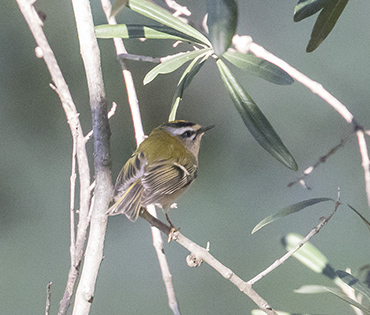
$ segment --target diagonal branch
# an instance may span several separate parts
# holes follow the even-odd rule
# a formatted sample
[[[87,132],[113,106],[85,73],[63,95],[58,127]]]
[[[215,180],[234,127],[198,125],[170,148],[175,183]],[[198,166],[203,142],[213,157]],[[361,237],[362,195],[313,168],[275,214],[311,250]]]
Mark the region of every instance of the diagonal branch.
[[[218,272],[226,279],[233,283],[242,292],[255,302],[258,307],[267,314],[272,315],[277,315],[276,311],[253,289],[251,284],[243,280],[230,269],[225,266],[209,253],[209,250],[201,247],[177,231],[171,234],[171,228],[150,214],[146,209],[142,208],[140,212],[140,216],[152,225],[157,228],[166,235],[173,235],[172,239],[185,248],[188,249],[192,256],[196,258],[195,260],[199,262],[204,261]]]
[[[359,148],[362,160],[362,164],[364,171],[365,183],[365,187],[368,205],[370,206],[370,171],[369,166],[370,162],[369,155],[364,137],[364,131],[362,127],[358,125],[358,124],[352,113],[347,109],[348,108],[326,90],[320,83],[314,81],[293,67],[283,60],[270,53],[261,46],[253,42],[252,38],[248,36],[243,36],[235,35],[233,39],[233,43],[236,49],[237,50],[243,53],[250,51],[256,56],[278,66],[296,80],[316,94],[329,104],[347,123],[353,125],[358,138]]]
[[[341,205],[338,197],[338,200],[335,205],[334,209],[330,215],[322,220],[321,221],[317,226],[312,229],[308,235],[304,238],[292,249],[283,256],[277,260],[267,268],[259,274],[252,279],[247,282],[252,285],[261,279],[268,274],[281,265],[297,251],[315,235],[322,229],[324,225],[326,225],[336,212],[339,206]]]

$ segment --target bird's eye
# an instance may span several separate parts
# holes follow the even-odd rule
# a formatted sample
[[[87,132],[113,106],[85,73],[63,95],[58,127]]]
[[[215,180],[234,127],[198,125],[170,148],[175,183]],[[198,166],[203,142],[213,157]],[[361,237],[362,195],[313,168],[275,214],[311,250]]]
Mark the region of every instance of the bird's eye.
[[[193,134],[193,132],[189,130],[187,131],[186,131],[183,133],[181,135],[182,138],[190,138]]]

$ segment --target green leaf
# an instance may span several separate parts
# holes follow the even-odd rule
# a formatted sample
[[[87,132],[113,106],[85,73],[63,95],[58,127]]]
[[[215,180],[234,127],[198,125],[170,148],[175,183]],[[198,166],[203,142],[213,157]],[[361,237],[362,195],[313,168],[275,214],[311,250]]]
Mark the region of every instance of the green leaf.
[[[307,242],[297,251],[292,255],[297,259],[303,264],[315,272],[320,273],[333,280],[337,278],[335,270],[329,263],[328,259],[313,245],[309,242]],[[297,246],[298,243],[302,241],[303,237],[301,235],[294,233],[290,233],[282,239],[282,242],[287,251],[289,251]]]
[[[297,170],[298,168],[297,164],[293,157],[283,143],[269,122],[252,99],[247,93],[239,84],[223,61],[220,58],[217,63],[222,79],[229,92],[232,99],[245,124],[253,136],[264,149],[268,152],[276,159],[287,167],[293,170]]]
[[[141,25],[127,24],[111,25],[105,24],[107,25],[99,25],[95,27],[95,33],[98,38],[116,38],[133,39],[137,38],[156,39],[163,39],[178,40],[185,41],[198,42],[198,40],[187,35],[183,33],[173,29],[167,26],[157,26]]]
[[[366,314],[370,314],[370,311],[356,301],[350,298],[346,295],[340,289],[332,287],[328,287],[315,285],[307,285],[293,291],[296,293],[305,294],[312,294],[323,293],[328,292],[333,294],[343,300],[349,304],[354,306],[360,309],[366,313]]]
[[[166,74],[174,71],[183,65],[183,64],[210,50],[208,47],[204,49],[196,50],[192,51],[184,52],[171,56],[167,59],[158,65],[153,68],[152,70],[147,73],[144,79],[144,85],[150,83],[157,75],[162,74]]]
[[[301,20],[310,16],[320,11],[328,0],[300,0],[295,7],[294,14],[294,21],[297,22],[301,21]]]
[[[194,28],[187,24],[183,22],[178,18],[174,16],[159,6],[151,2],[143,0],[129,0],[129,4],[128,7],[134,11],[153,20],[172,28],[192,38],[197,39],[199,43],[201,43],[206,46],[210,47],[211,43],[209,42],[208,38]]]
[[[325,39],[333,29],[339,17],[343,11],[348,1],[349,0],[337,0],[333,1],[328,1],[319,15],[314,26],[311,36],[311,38],[306,49],[307,52],[311,52],[315,50]]]
[[[358,215],[362,220],[370,231],[370,223],[364,216],[360,214],[360,212],[355,209],[355,208],[350,205],[346,203],[344,204],[346,205]]]
[[[289,85],[294,82],[293,78],[283,70],[277,66],[263,59],[257,57],[251,53],[244,54],[239,52],[228,51],[223,54],[223,57],[240,69],[244,70],[251,74],[259,77],[273,83],[281,85]]]
[[[237,25],[238,13],[238,9],[236,0],[207,0],[207,11],[208,15],[207,20],[207,24],[209,32],[209,37],[215,52],[219,57],[223,53],[230,47],[232,43],[232,39],[235,34]]]
[[[358,278],[365,283],[370,290],[370,264],[367,264],[359,268],[357,275]]]
[[[171,112],[169,117],[169,121],[173,121],[176,120],[176,114],[178,107],[179,104],[182,99],[184,91],[189,85],[194,77],[199,71],[206,61],[210,55],[208,51],[206,53],[198,56],[192,61],[184,72],[178,83],[173,99],[172,104]],[[201,57],[202,58],[203,56],[203,58],[197,65],[197,63]]]
[[[350,298],[345,294],[343,292],[336,288],[331,288],[325,287],[326,290],[331,293],[343,300],[349,304],[354,306],[361,310],[364,314],[370,315],[370,310],[366,308],[362,305],[356,301]]]
[[[252,235],[254,233],[266,225],[271,223],[279,219],[289,215],[300,211],[307,207],[314,205],[321,202],[328,201],[334,201],[333,199],[329,198],[315,198],[313,199],[305,200],[294,204],[287,207],[275,214],[269,216],[264,219],[257,224],[252,231]]]
[[[112,8],[110,16],[112,17],[117,15],[119,11],[120,11],[126,7],[128,3],[128,0],[115,0],[115,1]]]
[[[326,287],[319,285],[304,285],[299,288],[294,290],[295,293],[302,294],[312,294],[327,293],[328,291],[326,288]],[[338,288],[333,288],[331,289],[335,290]]]
[[[361,293],[369,299],[370,299],[370,290],[365,283],[364,283],[357,278],[350,274],[346,272],[341,270],[337,270],[336,273],[339,278],[355,290]]]

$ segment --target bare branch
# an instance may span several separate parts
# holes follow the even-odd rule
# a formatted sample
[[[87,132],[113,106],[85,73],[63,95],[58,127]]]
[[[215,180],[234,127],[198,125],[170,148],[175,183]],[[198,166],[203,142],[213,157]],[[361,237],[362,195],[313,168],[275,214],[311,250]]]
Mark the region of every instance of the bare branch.
[[[46,300],[45,315],[49,315],[51,302],[51,287],[52,283],[51,281],[47,284],[46,291]]]
[[[75,196],[76,174],[76,163],[77,139],[78,131],[76,130],[73,135],[72,154],[71,176],[70,177],[70,252],[71,266],[75,266],[76,252],[76,246],[75,223]]]
[[[368,151],[364,134],[364,130],[360,129],[356,131],[356,133],[358,140],[359,148],[361,156],[362,162],[362,166],[364,170],[365,186],[366,194],[367,198],[368,206],[370,206],[370,172],[369,168],[370,162],[369,158]]]
[[[168,304],[174,315],[180,315],[179,307],[176,299],[174,285],[173,287],[172,277],[166,257],[164,251],[163,240],[160,233],[159,229],[153,226],[151,228],[153,243],[157,256],[162,274],[162,278],[165,285],[166,290],[168,298]],[[157,214],[154,204],[147,207],[148,212],[154,217],[157,218]]]
[[[161,58],[157,58],[149,56],[135,55],[134,54],[122,53],[123,54],[118,54],[117,57],[118,60],[121,61],[121,59],[126,60],[138,61],[142,62],[161,63]]]
[[[90,104],[92,115],[94,142],[94,164],[96,183],[94,194],[94,205],[92,209],[88,243],[86,247],[84,263],[80,279],[75,298],[73,313],[81,315],[88,314],[93,300],[95,289],[95,285],[101,261],[102,261],[104,243],[107,220],[105,213],[112,196],[109,144],[110,132],[109,124],[107,114],[107,105],[105,97],[104,85],[101,71],[100,58],[100,53],[95,36],[90,4],[88,0],[73,0],[72,3],[75,17],[81,52],[86,74],[89,92]]]
[[[244,53],[250,51],[259,58],[263,58],[271,63],[276,65],[282,69],[299,82],[311,90],[313,93],[318,95],[337,111],[348,124],[353,124],[358,138],[360,152],[362,159],[362,164],[364,171],[365,183],[365,187],[368,204],[370,207],[370,174],[369,165],[370,161],[366,144],[364,137],[364,131],[362,127],[357,124],[352,113],[344,105],[325,89],[324,89],[322,85],[312,80],[291,66],[283,60],[275,56],[254,42],[250,36],[244,36],[234,35],[233,42],[235,49]],[[321,163],[320,162],[305,170],[305,175],[311,173],[313,169]],[[302,178],[298,180],[304,187],[305,185],[304,178]],[[343,144],[341,144],[332,149],[336,150]],[[295,183],[295,182],[288,184],[291,185]],[[369,131],[365,131],[366,134]]]
[[[176,1],[172,0],[165,0],[166,3],[168,7],[174,10],[173,16],[178,17],[182,16],[180,15],[190,16],[191,14],[191,13],[186,6],[182,6],[177,3]]]
[[[117,58],[121,64],[122,72],[125,81],[126,89],[128,95],[128,99],[132,117],[135,135],[137,146],[145,139],[145,135],[143,129],[140,111],[139,104],[131,72],[127,68],[123,59],[118,57],[121,55],[126,55],[127,53],[123,43],[122,39],[118,38],[113,39],[115,45]],[[117,23],[115,17],[109,15],[112,7],[109,0],[101,0],[101,3],[106,16],[107,20],[110,25],[116,25]]]
[[[312,173],[316,168],[327,161],[327,159],[337,152],[337,150],[343,147],[350,138],[353,135],[354,131],[353,132],[341,140],[339,144],[329,150],[325,155],[321,156],[315,164],[306,168],[302,175],[298,177],[295,181],[289,183],[287,186],[290,187],[298,183],[300,183],[304,188],[311,189],[311,188],[307,186],[305,181],[306,177]]]
[[[61,101],[72,135],[77,131],[76,142],[76,153],[78,165],[80,188],[80,199],[79,222],[77,230],[75,257],[75,264],[70,267],[67,283],[63,298],[60,303],[59,314],[64,314],[68,308],[73,291],[74,286],[78,273],[79,262],[81,261],[85,240],[86,230],[89,223],[87,219],[87,215],[90,201],[90,194],[89,190],[90,182],[90,173],[82,128],[78,117],[78,113],[67,85],[52,50],[49,45],[42,28],[43,24],[33,6],[34,1],[21,0],[17,0],[18,5],[33,35],[38,46],[35,50],[38,58],[43,58],[52,78],[54,84],[51,86],[58,95]]]
[[[312,91],[313,93],[318,95],[337,111],[344,119],[348,123],[352,123],[354,118],[351,112],[338,100],[325,89],[323,87],[321,84],[312,80],[302,73],[288,64],[288,63],[272,54],[266,50],[261,46],[253,42],[252,38],[249,36],[243,36],[235,35],[233,39],[233,44],[236,49],[241,52],[245,53],[249,51],[258,57],[268,61],[271,63],[276,65],[282,69],[286,72],[292,77],[299,82]]]

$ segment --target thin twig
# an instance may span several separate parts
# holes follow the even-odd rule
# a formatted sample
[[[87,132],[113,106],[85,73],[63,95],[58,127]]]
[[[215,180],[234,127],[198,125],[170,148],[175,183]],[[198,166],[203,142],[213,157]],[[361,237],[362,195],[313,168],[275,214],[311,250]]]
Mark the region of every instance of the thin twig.
[[[47,284],[46,291],[46,300],[45,315],[49,315],[51,303],[51,287],[52,283],[51,281]]]
[[[308,186],[307,186],[305,181],[306,177],[312,173],[316,168],[327,161],[327,159],[337,152],[337,150],[343,147],[353,134],[353,132],[341,140],[339,144],[329,150],[325,155],[321,156],[315,164],[306,168],[302,175],[298,177],[295,181],[291,182],[286,186],[291,187],[296,184],[299,183],[304,187],[308,189],[312,189]]]
[[[251,285],[252,285],[261,279],[275,269],[281,265],[298,250],[306,243],[308,242],[310,238],[319,232],[324,225],[326,225],[335,213],[340,205],[340,201],[336,201],[335,207],[333,211],[328,217],[324,219],[314,228],[311,231],[308,235],[291,250],[279,259],[278,259],[271,265],[252,279],[247,282]]]
[[[368,151],[364,134],[364,130],[360,129],[356,131],[356,133],[358,140],[359,148],[361,156],[362,162],[362,166],[364,170],[365,186],[366,194],[367,198],[368,206],[370,206],[370,172],[369,168],[370,162],[369,158]]]
[[[119,55],[118,53],[117,58],[120,62],[122,58],[124,60],[129,60],[143,62],[160,63],[162,62],[161,58],[157,57],[155,59],[155,57],[139,55],[124,53],[120,54]]]
[[[174,10],[173,16],[178,17],[182,16],[180,15],[190,16],[191,14],[191,13],[186,6],[179,5],[176,1],[172,0],[165,0],[166,3],[168,7]]]
[[[116,51],[117,58],[119,61],[122,69],[122,73],[124,78],[126,89],[128,96],[128,100],[131,112],[137,146],[145,139],[145,135],[143,129],[140,111],[139,104],[133,79],[131,72],[128,70],[123,59],[117,56],[128,54],[124,46],[122,39],[118,38],[113,39]],[[116,25],[117,23],[115,17],[110,16],[112,6],[109,0],[101,0],[102,7],[106,16],[107,20],[110,25]]]
[[[161,233],[159,229],[155,227],[151,227],[151,231],[152,235],[153,243],[157,256],[162,274],[162,278],[165,285],[166,290],[168,298],[168,304],[174,315],[180,315],[180,312],[177,300],[176,301],[175,291],[172,279],[172,277],[164,250],[163,240],[160,233]],[[148,205],[147,210],[152,216],[157,218],[157,213],[154,205]]]
[[[78,131],[76,127],[75,133],[72,136],[72,163],[71,167],[70,186],[70,254],[71,266],[75,266],[76,252],[76,246],[75,223],[75,197],[76,175],[76,161],[77,141]]]
[[[198,245],[177,231],[172,234],[173,235],[172,239],[188,250],[192,255],[197,258],[197,261],[203,261],[208,264],[218,272],[226,279],[227,279],[240,289],[239,290],[245,294],[255,302],[257,306],[267,314],[273,315],[277,315],[276,311],[274,311],[268,303],[253,290],[251,284],[244,281],[239,277],[230,269],[225,266],[215,258],[209,253],[209,248],[203,248]],[[154,226],[168,236],[171,232],[171,228],[156,218],[151,215],[147,210],[143,208],[140,212],[140,216],[148,222],[154,227]]]

